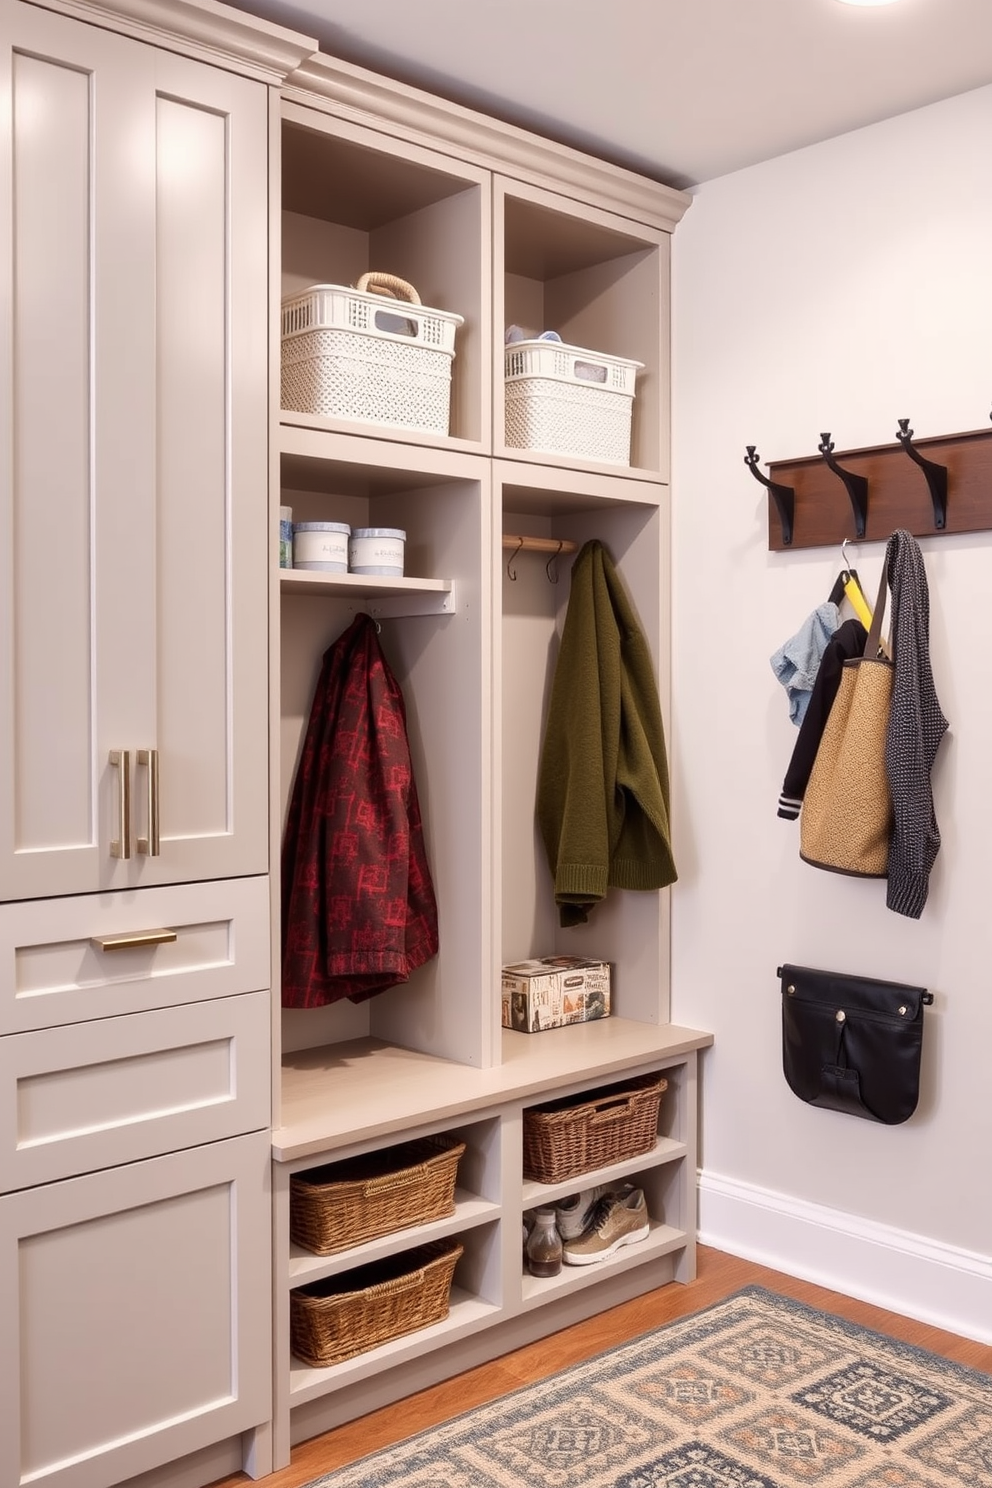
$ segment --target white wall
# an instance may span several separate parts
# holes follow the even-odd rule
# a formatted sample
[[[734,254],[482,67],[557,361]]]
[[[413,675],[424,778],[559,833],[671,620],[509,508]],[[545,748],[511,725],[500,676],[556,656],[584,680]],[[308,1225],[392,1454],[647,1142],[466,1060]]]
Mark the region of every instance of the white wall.
[[[992,88],[985,88],[703,185],[674,237],[674,697],[671,721],[678,883],[673,903],[673,1021],[714,1031],[703,1074],[701,1235],[712,1242],[992,1341],[992,1081],[992,534],[921,539],[931,591],[931,654],[938,695],[951,725],[933,774],[942,845],[920,922],[887,911],[884,882],[850,880],[800,862],[798,825],[776,817],[777,798],[796,735],[768,657],[827,596],[840,565],[840,550],[767,551],[767,499],[743,463],[747,443],[767,461],[815,454],[821,431],[831,432],[838,451],[895,440],[898,417],[908,417],[918,438],[987,427],[992,398]],[[777,965],[784,960],[928,985],[937,1001],[927,1013],[922,1105],[908,1125],[890,1128],[805,1106],[789,1092],[782,1075]],[[873,599],[884,548],[872,542],[854,550],[859,572]],[[907,459],[907,480],[923,479]]]

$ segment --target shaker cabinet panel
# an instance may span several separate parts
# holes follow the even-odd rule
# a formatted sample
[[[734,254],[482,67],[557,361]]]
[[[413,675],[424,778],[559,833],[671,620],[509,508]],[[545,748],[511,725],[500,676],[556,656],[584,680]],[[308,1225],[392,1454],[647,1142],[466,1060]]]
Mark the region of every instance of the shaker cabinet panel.
[[[0,1313],[6,1321],[0,1339],[0,1488],[41,1481],[55,1488],[105,1488],[269,1419],[269,1349],[268,1136],[263,1132],[0,1197]]]
[[[134,891],[0,905],[0,1034],[17,1033],[264,990],[270,983],[267,876]]]
[[[4,11],[2,65],[9,111],[2,137],[3,310],[0,314],[0,564],[0,898],[24,898],[266,871],[265,745],[266,563],[266,89],[258,84],[16,1]]]
[[[26,1187],[266,1128],[269,1120],[269,994],[262,992],[0,1038],[0,1084],[11,1093],[0,1111],[0,1191]]]

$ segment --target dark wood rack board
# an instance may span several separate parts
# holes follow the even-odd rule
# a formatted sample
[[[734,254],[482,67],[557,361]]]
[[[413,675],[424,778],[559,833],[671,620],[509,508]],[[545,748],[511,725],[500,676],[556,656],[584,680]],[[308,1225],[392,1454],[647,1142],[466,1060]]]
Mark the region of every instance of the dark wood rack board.
[[[846,538],[852,541],[884,541],[899,527],[918,537],[992,530],[992,428],[967,433],[913,440],[914,449],[928,460],[947,468],[947,506],[945,527],[937,530],[926,476],[899,442],[833,454],[839,467],[868,479],[868,508],[864,538],[856,538],[854,510],[844,483],[819,454],[798,459],[768,462],[770,480],[795,492],[792,544],[783,543],[781,523],[774,499],[768,494],[769,551],[781,551],[839,544]]]

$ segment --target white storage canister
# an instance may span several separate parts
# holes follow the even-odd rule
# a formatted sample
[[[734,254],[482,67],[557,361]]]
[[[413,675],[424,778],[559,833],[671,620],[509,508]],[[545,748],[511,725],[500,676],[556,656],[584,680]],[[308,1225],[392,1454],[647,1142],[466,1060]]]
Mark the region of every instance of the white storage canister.
[[[293,524],[293,567],[304,570],[344,573],[348,572],[348,543],[351,529],[346,523],[316,521]]]
[[[404,572],[404,555],[406,534],[404,530],[379,527],[367,528],[354,528],[348,546],[349,571],[357,574],[392,577],[402,577]]]

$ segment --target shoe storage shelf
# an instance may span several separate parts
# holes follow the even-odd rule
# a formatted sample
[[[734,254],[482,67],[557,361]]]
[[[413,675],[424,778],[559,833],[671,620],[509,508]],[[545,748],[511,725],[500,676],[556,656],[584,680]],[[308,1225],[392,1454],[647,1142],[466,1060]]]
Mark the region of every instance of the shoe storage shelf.
[[[273,132],[282,157],[272,179],[270,554],[273,872],[322,655],[361,610],[376,618],[381,646],[401,688],[440,926],[440,953],[403,984],[363,1003],[276,1011],[273,1028],[275,1326],[273,1452],[278,1467],[296,1442],[514,1347],[657,1286],[694,1275],[697,1055],[711,1036],[670,1024],[668,892],[610,893],[584,926],[562,930],[533,814],[550,670],[568,601],[571,554],[593,537],[609,548],[655,659],[663,714],[669,723],[669,270],[671,234],[689,202],[683,194],[350,65],[316,54],[283,87]],[[354,286],[367,273],[389,273],[415,287],[423,306],[462,319],[455,332],[447,430],[388,422],[374,401],[364,408],[280,394],[280,302],[318,285]],[[453,1214],[320,1257],[290,1241],[290,1187],[295,1174],[440,1133],[463,1141]],[[505,331],[513,324],[529,337],[551,329],[569,345],[638,363],[626,462],[528,446],[505,410]],[[448,1238],[460,1245],[447,1316],[331,1365],[309,1365],[292,1354],[289,1329],[294,1289],[366,1274],[360,1269]],[[564,1184],[536,1184],[523,1176],[523,1120],[528,1107],[659,1069],[669,1080],[652,1149]],[[522,1272],[522,1213],[588,1185],[633,1182],[646,1194],[650,1234],[601,1261],[543,1281]],[[530,957],[570,952],[611,963],[612,1017],[531,1036],[500,1028],[500,966]],[[279,509],[288,505],[295,520],[400,528],[407,534],[403,575],[393,579],[278,569]],[[561,542],[543,553],[503,548],[505,534]],[[278,890],[272,902],[273,945],[282,943]],[[389,325],[403,324],[402,304],[387,300]]]
[[[695,1272],[696,1051],[709,1042],[708,1036],[669,1025],[652,1030],[617,1017],[533,1036],[508,1032],[503,1063],[484,1072],[367,1039],[288,1056],[284,1080],[285,1125],[274,1133],[276,1293],[276,1457],[286,1454],[289,1440],[299,1441],[409,1393],[413,1359],[418,1389],[672,1280],[689,1280]],[[453,1215],[415,1225],[323,1257],[290,1240],[290,1188],[293,1175],[439,1133],[465,1144],[458,1164]],[[451,1236],[464,1248],[456,1266],[448,1317],[329,1367],[314,1367],[293,1356],[289,1339],[292,1290],[329,1277],[347,1278],[358,1267]],[[625,1086],[631,1077],[661,1071],[668,1083],[660,1102],[657,1136],[649,1150],[554,1185],[524,1179],[524,1119],[526,1110],[551,1098]],[[649,1236],[592,1265],[565,1267],[555,1278],[539,1279],[524,1273],[521,1251],[523,1212],[592,1186],[627,1183],[644,1189],[650,1222]]]

